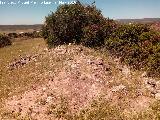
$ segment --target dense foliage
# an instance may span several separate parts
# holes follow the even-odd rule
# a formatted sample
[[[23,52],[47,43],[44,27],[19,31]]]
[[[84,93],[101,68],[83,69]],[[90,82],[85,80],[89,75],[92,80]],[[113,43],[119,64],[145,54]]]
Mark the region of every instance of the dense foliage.
[[[155,32],[151,30],[149,26],[138,24],[134,24],[130,25],[120,25],[112,34],[109,39],[106,39],[105,44],[106,44],[106,48],[112,52],[113,53],[121,57],[124,62],[128,64],[134,68],[138,69],[142,69],[147,70],[150,75],[160,75],[160,36]]]
[[[104,43],[105,39],[109,37],[112,32],[113,32],[116,27],[116,25],[114,21],[109,19],[107,19],[101,24],[92,24],[87,26],[83,28],[83,38],[81,40],[82,45],[89,47],[95,47],[104,46]]]
[[[0,48],[3,47],[8,46],[6,45],[11,45],[12,43],[8,36],[0,34]]]
[[[107,25],[107,23],[111,23],[111,21],[104,18],[100,10],[96,9],[96,8],[94,5],[90,6],[83,5],[79,2],[75,3],[77,4],[65,5],[59,6],[56,12],[51,14],[46,17],[45,25],[43,27],[43,36],[46,40],[49,46],[53,46],[61,44],[75,43],[79,44],[80,43],[84,44],[82,45],[91,46],[93,43],[93,46],[98,46],[104,43],[104,39],[106,35],[105,31],[110,28]],[[101,41],[100,43],[98,42]]]

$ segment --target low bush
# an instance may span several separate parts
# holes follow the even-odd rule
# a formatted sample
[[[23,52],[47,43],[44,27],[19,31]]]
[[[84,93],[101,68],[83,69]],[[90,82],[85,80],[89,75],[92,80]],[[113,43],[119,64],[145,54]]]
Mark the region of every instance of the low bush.
[[[11,45],[12,43],[8,36],[0,34],[0,48],[3,47],[8,46],[6,45]]]
[[[142,69],[147,70],[149,75],[151,76],[154,75],[159,76],[160,74],[160,63],[157,61],[160,61],[160,36],[155,32],[151,30],[150,29],[148,26],[139,24],[133,24],[131,25],[122,25],[117,28],[112,34],[109,39],[107,39],[105,40],[106,48],[118,56],[122,57],[121,61],[122,60],[123,61],[134,68],[138,69]]]
[[[8,36],[11,38],[17,38],[18,36],[18,34],[16,33],[8,33]]]
[[[40,31],[33,31],[32,35],[33,33],[32,37],[37,38],[43,37],[42,36],[42,32]]]
[[[22,37],[29,38],[38,38],[42,37],[42,32],[38,31],[39,32],[35,31],[32,31],[34,32],[26,32],[18,34],[19,39],[20,38]]]
[[[103,30],[100,25],[94,24],[95,25],[90,25],[85,27],[83,30],[84,35],[82,40],[82,44],[85,46],[92,47],[97,47],[103,45],[104,45],[104,34]]]
[[[104,23],[102,24],[92,24],[87,26],[83,28],[83,37],[81,41],[81,42],[84,46],[91,47],[97,47],[104,46],[104,42],[106,38],[108,38],[113,31],[115,29],[116,25],[114,21],[109,19],[106,19]]]

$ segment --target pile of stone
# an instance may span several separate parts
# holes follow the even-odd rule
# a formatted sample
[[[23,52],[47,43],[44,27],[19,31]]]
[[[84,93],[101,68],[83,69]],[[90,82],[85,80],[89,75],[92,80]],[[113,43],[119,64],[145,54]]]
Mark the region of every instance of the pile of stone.
[[[36,60],[36,57],[37,59],[38,55],[32,55],[34,56],[29,55],[29,56],[22,57],[18,60],[14,60],[14,62],[10,63],[8,67],[10,70],[13,70],[21,67],[25,65],[31,61]]]
[[[151,93],[155,98],[155,99],[160,100],[160,81],[158,81],[151,79],[147,79],[145,83],[146,85],[146,87]]]

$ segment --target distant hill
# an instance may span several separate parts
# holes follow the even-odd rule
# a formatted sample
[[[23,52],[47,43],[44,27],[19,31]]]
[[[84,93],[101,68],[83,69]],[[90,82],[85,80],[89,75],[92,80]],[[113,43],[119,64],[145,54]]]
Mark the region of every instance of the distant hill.
[[[0,32],[8,33],[9,32],[18,32],[23,31],[28,32],[36,30],[36,31],[41,29],[42,28],[42,24],[36,24],[34,25],[0,25]]]
[[[144,18],[142,19],[117,19],[118,22],[123,23],[151,23],[160,22],[160,18]]]

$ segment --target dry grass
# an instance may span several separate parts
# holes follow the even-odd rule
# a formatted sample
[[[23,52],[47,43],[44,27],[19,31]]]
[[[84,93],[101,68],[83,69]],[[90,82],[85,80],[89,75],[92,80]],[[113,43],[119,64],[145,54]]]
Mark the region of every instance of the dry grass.
[[[31,40],[19,41],[14,42],[12,46],[10,46],[0,49],[0,101],[2,101],[2,99],[8,97],[11,93],[13,91],[19,88],[21,88],[21,89],[27,86],[30,82],[34,80],[30,77],[28,77],[28,74],[32,72],[28,70],[33,69],[31,64],[30,68],[28,65],[28,67],[29,69],[25,68],[20,69],[12,71],[9,71],[7,67],[8,66],[10,62],[15,61],[13,60],[18,59],[22,56],[36,54],[39,52],[41,52],[45,47],[45,45],[43,39],[29,39]]]

